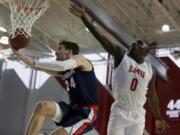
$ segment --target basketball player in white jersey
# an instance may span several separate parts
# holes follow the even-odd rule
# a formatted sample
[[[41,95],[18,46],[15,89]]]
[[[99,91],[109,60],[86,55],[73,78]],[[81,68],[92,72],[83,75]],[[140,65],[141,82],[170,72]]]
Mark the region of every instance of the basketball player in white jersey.
[[[97,30],[90,22],[86,17],[85,10],[75,3],[73,3],[70,8],[70,12],[81,19],[86,26],[101,44],[107,52],[111,54],[114,58],[114,67],[112,79],[112,88],[115,101],[112,105],[110,117],[108,125],[108,135],[143,135],[143,132],[145,124],[145,111],[143,107],[146,101],[146,97],[148,99],[150,107],[155,117],[156,121],[156,128],[158,132],[162,132],[164,130],[169,127],[165,120],[164,121],[162,117],[159,108],[158,99],[155,88],[155,74],[152,69],[151,64],[144,61],[145,56],[149,53],[149,46],[144,42],[140,40],[132,44],[129,51],[126,52],[124,49],[119,46],[114,44],[110,41],[104,36],[100,34]]]

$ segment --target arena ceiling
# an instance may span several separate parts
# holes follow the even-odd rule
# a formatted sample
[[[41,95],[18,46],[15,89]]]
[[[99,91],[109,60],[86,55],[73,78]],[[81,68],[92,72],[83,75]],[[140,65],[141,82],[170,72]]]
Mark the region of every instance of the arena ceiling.
[[[97,0],[114,19],[121,23],[122,27],[124,27],[129,34],[138,39],[146,39],[149,43],[156,42],[158,48],[163,48],[180,47],[180,0]],[[70,2],[69,0],[54,0],[51,6],[43,16],[38,20],[34,23],[32,30],[32,35],[31,42],[27,49],[36,52],[46,54],[52,54],[56,48],[58,41],[65,39],[77,42],[80,45],[82,53],[91,53],[93,52],[98,53],[104,51],[100,45],[97,41],[85,28],[85,27],[81,21],[69,13],[68,9]],[[10,11],[8,6],[6,2],[4,2],[8,0],[0,0],[0,25],[8,29],[11,27],[10,20]],[[106,35],[115,42],[118,42],[103,29],[100,25],[96,24],[100,31]],[[171,27],[169,32],[162,32],[161,28],[163,24],[167,24]],[[0,44],[0,50],[4,50],[9,48],[9,45]],[[8,35],[8,33],[0,32],[0,36]]]

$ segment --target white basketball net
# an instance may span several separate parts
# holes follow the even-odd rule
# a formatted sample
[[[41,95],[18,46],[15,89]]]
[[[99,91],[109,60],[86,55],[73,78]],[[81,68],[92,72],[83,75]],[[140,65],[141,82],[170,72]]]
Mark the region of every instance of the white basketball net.
[[[32,26],[37,19],[45,13],[45,11],[49,8],[50,4],[50,0],[9,0],[9,4],[11,12],[10,18],[11,24],[11,28],[12,26],[10,33],[12,36],[12,38],[19,34],[21,35],[25,35],[26,37],[31,36],[31,30]],[[18,31],[15,30],[19,29],[18,30]]]

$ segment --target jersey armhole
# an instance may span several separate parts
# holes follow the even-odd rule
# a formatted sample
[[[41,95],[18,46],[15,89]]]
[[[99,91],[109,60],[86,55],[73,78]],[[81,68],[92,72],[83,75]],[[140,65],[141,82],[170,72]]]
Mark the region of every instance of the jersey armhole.
[[[127,56],[128,51],[127,53],[126,51],[122,59],[118,65],[116,67],[115,62],[115,57],[114,60],[114,64],[113,69],[115,69],[119,67],[123,62],[126,58]]]

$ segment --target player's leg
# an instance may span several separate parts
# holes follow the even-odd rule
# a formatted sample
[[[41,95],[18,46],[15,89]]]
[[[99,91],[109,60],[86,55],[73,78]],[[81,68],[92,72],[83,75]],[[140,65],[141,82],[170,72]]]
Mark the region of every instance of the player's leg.
[[[75,109],[75,114],[69,122],[73,124],[69,127],[65,127],[64,129],[70,134],[74,134],[79,135],[90,132],[95,126],[97,118],[97,116],[98,106],[96,105],[89,106],[91,105],[87,106],[89,107],[82,107],[81,109],[79,108]]]
[[[125,128],[108,128],[107,133],[107,135],[125,135]]]
[[[129,120],[124,117],[121,115],[115,115],[112,113],[111,113],[108,124],[107,133],[107,135],[125,135],[125,128],[129,126]],[[119,110],[118,107],[117,109]]]
[[[144,124],[143,123],[141,124],[135,124],[127,128],[126,127],[125,134],[126,135],[143,135],[144,128]]]
[[[46,133],[39,133],[41,134],[37,134],[40,135],[49,135]]]
[[[58,128],[54,130],[50,135],[69,135],[67,131],[63,128]]]
[[[63,115],[63,116],[62,120],[58,123],[57,121],[56,123],[57,125],[63,127],[63,129],[56,129],[52,134],[52,135],[61,133],[66,135],[66,132],[69,135],[69,134],[73,134],[80,135],[84,133],[88,132],[93,129],[97,119],[97,106],[83,107],[79,108],[75,108],[62,102],[58,105],[60,105]]]
[[[40,101],[40,103],[39,101],[35,107],[34,111],[29,122],[26,132],[26,135],[35,135],[39,134],[39,133],[46,118],[51,118],[55,116],[56,114],[56,105],[57,103],[50,101]]]

